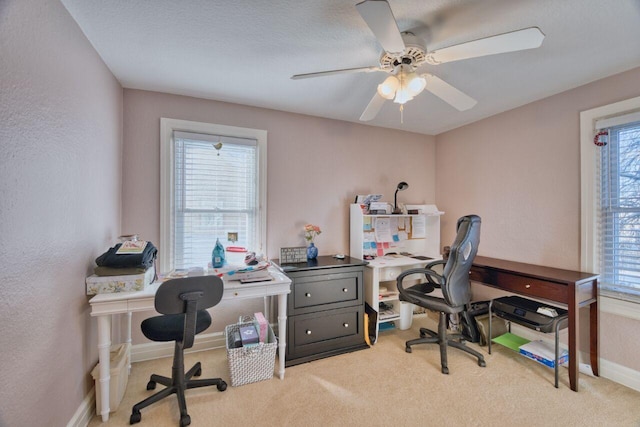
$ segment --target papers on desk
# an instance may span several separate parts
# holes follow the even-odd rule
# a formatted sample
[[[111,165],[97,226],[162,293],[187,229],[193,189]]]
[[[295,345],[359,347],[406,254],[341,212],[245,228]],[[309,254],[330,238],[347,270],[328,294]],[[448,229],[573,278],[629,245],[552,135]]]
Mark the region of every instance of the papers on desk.
[[[201,267],[195,267],[173,270],[167,274],[161,276],[161,281],[176,278],[190,277],[208,275],[216,275],[227,280],[236,280],[242,283],[248,283],[260,281],[269,281],[273,279],[268,270],[270,263],[262,261],[255,265],[250,266],[242,265],[228,265],[221,268],[211,268],[211,265],[206,271]]]
[[[238,280],[242,283],[248,283],[260,281],[264,281],[273,280],[268,270],[270,263],[263,261],[255,265],[251,266],[246,266],[236,270],[229,271],[227,274],[228,280]]]

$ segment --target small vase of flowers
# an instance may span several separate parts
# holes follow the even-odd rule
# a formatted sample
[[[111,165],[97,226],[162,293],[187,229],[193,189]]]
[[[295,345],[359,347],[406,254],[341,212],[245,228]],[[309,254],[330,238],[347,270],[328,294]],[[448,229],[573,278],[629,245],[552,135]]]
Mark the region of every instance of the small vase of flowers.
[[[319,226],[314,225],[310,224],[306,224],[304,228],[305,234],[305,239],[309,244],[307,248],[307,259],[315,259],[318,254],[318,250],[316,246],[315,248],[314,240],[317,235],[321,234],[321,230]]]

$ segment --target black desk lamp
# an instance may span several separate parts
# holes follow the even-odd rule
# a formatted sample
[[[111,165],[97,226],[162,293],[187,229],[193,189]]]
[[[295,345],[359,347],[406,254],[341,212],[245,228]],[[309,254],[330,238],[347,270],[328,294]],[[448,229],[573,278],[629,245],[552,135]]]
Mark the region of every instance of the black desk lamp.
[[[400,214],[401,210],[397,207],[397,195],[398,191],[402,191],[405,190],[409,187],[408,183],[404,182],[400,182],[397,186],[394,197],[394,209],[393,214]]]

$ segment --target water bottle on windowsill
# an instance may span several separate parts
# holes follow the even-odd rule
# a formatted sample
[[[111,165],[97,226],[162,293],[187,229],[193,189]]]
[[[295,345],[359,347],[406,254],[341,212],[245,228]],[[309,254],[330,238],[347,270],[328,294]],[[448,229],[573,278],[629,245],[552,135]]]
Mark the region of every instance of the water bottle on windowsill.
[[[216,243],[213,250],[212,255],[212,268],[220,268],[224,266],[225,262],[225,251],[223,245],[219,241],[219,239],[216,239]]]

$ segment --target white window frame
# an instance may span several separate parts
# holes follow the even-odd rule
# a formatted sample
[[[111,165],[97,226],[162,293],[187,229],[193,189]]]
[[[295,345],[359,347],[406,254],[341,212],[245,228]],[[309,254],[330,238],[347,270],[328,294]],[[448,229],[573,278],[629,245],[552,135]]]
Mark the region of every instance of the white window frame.
[[[593,148],[593,140],[596,130],[596,121],[633,112],[640,110],[640,96],[623,101],[580,112],[581,176],[581,269],[588,272],[599,273],[598,258],[597,212],[598,206],[597,192],[598,178],[596,168],[596,152]],[[640,301],[622,300],[600,293],[600,310],[640,320],[640,311],[638,307]]]
[[[174,268],[171,252],[172,244],[172,217],[175,186],[175,181],[173,164],[174,160],[174,131],[178,131],[218,135],[231,137],[256,139],[258,149],[258,186],[258,213],[257,234],[259,239],[258,246],[254,250],[267,256],[266,250],[267,198],[267,131],[254,129],[167,118],[161,118],[160,129],[160,163],[160,230],[159,267],[161,272],[168,272]]]

